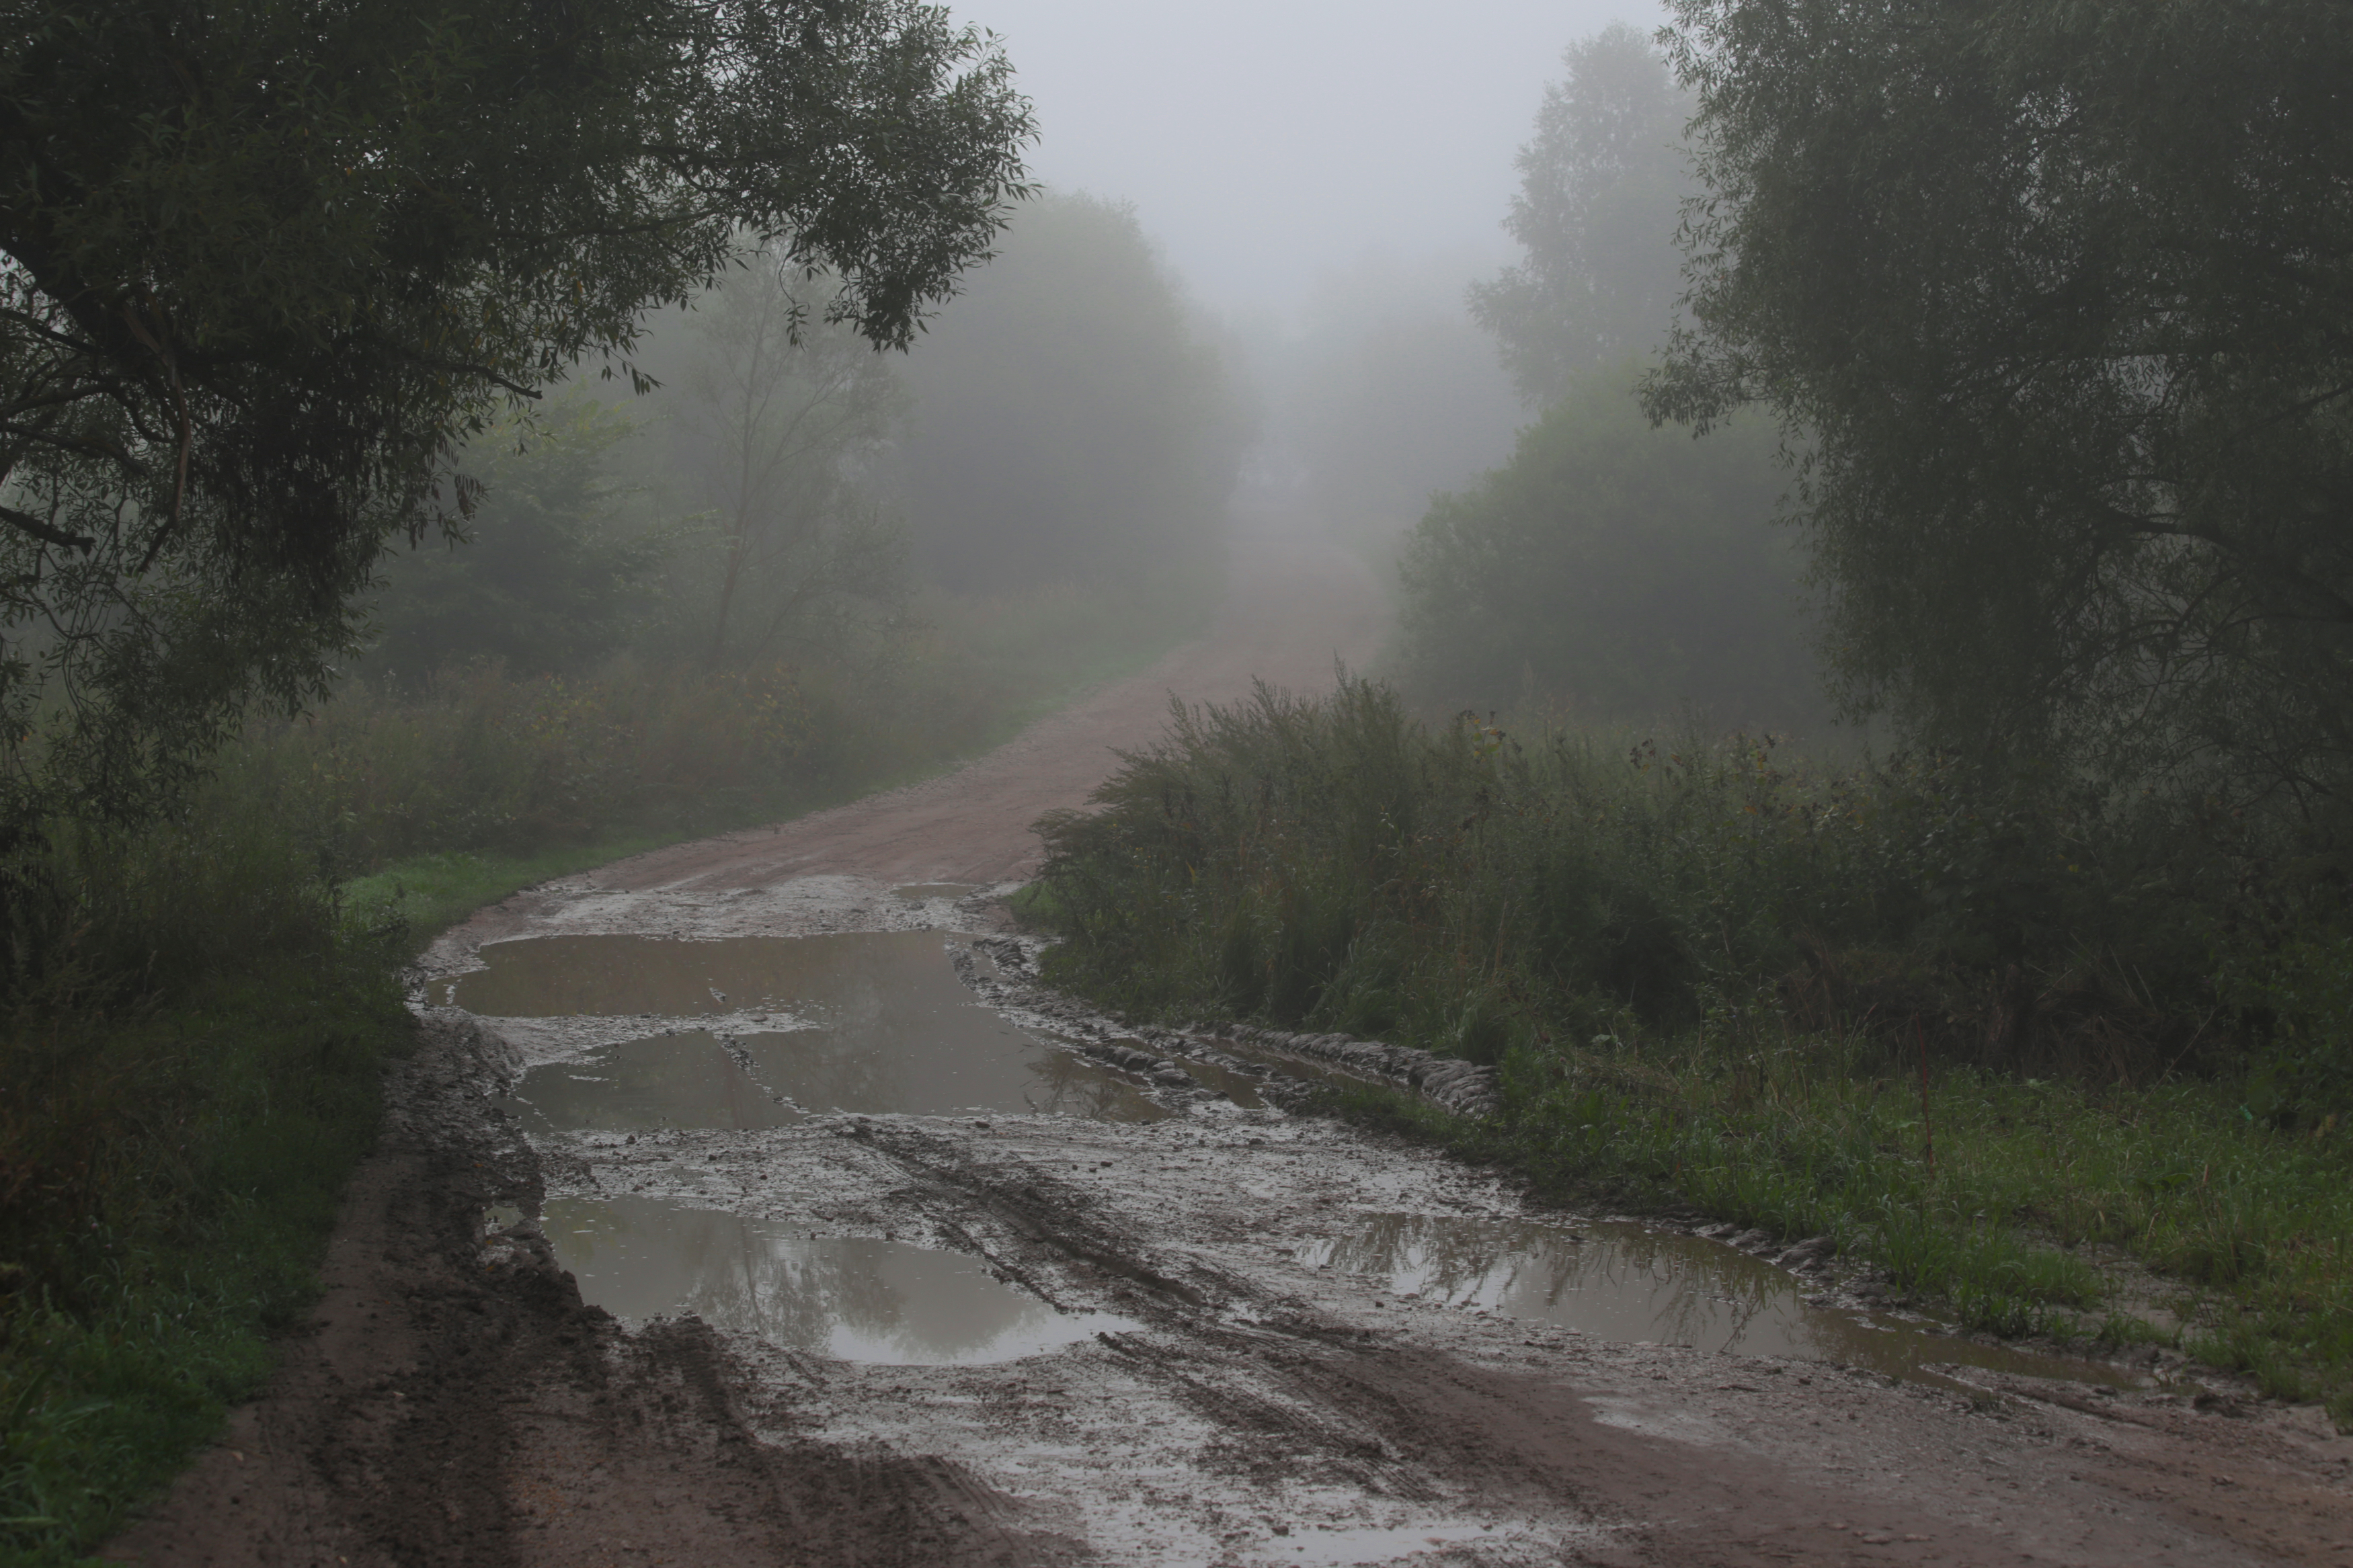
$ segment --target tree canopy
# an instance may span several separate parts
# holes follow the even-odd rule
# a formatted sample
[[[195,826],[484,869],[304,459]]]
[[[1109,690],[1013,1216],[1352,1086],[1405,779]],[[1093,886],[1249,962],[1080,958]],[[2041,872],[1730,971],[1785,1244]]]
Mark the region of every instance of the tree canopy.
[[[1852,709],[1888,709],[1929,741],[2147,775],[2149,769],[2316,798],[2342,791],[2353,756],[2353,28],[2336,0],[2242,5],[2103,0],[2068,5],[1852,0],[1679,0],[1672,55],[1699,104],[1694,130],[1705,191],[1688,221],[1691,322],[1647,393],[1654,415],[1706,422],[1746,403],[1767,404],[1813,442],[1799,497],[1829,612],[1827,645]]]
[[[691,297],[730,266],[744,231],[831,280],[826,309],[881,345],[904,345],[965,266],[985,257],[1020,179],[1030,120],[995,41],[911,0],[506,0],[321,5],[267,0],[195,6],[162,0],[0,0],[0,696],[10,821],[58,806],[98,816],[134,813],[174,781],[256,692],[289,705],[322,689],[386,539],[461,522],[478,488],[450,466],[459,444],[586,361],[626,374],[646,308]]]
[[[1657,50],[1636,30],[1618,23],[1567,49],[1565,79],[1547,87],[1531,140],[1516,157],[1523,182],[1504,226],[1525,251],[1523,261],[1470,290],[1473,317],[1497,339],[1506,364],[1525,400],[1541,406],[1564,395],[1579,370],[1655,349],[1670,321],[1679,282],[1674,237],[1680,203],[1693,189],[1689,161],[1680,143],[1690,106]]]

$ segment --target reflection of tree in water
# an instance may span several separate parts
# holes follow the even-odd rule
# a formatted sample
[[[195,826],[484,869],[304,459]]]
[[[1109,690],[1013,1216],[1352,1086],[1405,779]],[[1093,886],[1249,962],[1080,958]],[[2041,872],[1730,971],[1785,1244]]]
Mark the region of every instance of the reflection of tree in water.
[[[1451,1300],[1472,1299],[1493,1304],[1534,1289],[1549,1301],[1574,1280],[1581,1266],[1575,1239],[1540,1226],[1399,1215],[1369,1215],[1358,1233],[1332,1242],[1330,1263],[1351,1272],[1389,1275],[1399,1289],[1415,1289]]]
[[[1166,1113],[1130,1084],[1102,1070],[1074,1052],[1048,1047],[1038,1050],[1028,1062],[1030,1079],[1024,1090],[1024,1100],[1033,1111],[1121,1121],[1155,1121]]]
[[[590,1232],[585,1258],[601,1300],[629,1316],[691,1312],[718,1327],[805,1349],[826,1350],[839,1330],[914,1361],[953,1361],[983,1352],[1029,1318],[1051,1310],[987,1278],[970,1258],[883,1241],[797,1237],[775,1225],[728,1214],[638,1199],[550,1205],[550,1221],[570,1233]]]
[[[1028,1075],[1023,1060],[1034,1045],[996,1015],[976,1003],[936,948],[936,933],[909,933],[934,939],[928,952],[905,945],[840,950],[844,961],[828,974],[818,1027],[754,1035],[743,1042],[753,1054],[758,1076],[806,1108],[923,1114],[983,1106],[1018,1107]]]
[[[1650,1278],[1653,1321],[1662,1342],[1728,1350],[1739,1347],[1754,1323],[1768,1315],[1795,1289],[1785,1276],[1730,1248],[1677,1236],[1664,1236],[1630,1228],[1612,1234],[1609,1244],[1591,1249],[1600,1256],[1595,1277],[1608,1279],[1620,1274],[1630,1285],[1638,1275]]]
[[[1514,1222],[1388,1215],[1370,1216],[1357,1232],[1331,1243],[1327,1260],[1336,1268],[1390,1277],[1396,1288],[1459,1301],[1474,1300],[1514,1316],[1575,1321],[1573,1293],[1588,1292],[1641,1310],[1655,1339],[1721,1349],[1737,1345],[1759,1314],[1767,1314],[1791,1287],[1772,1271],[1735,1252],[1631,1229],[1587,1241],[1551,1226]]]
[[[797,1103],[814,1111],[834,1109],[881,1112],[911,1110],[910,1060],[881,1046],[871,1031],[860,1028],[854,1020],[844,1025],[754,1036],[745,1041],[762,1078]]]
[[[707,1034],[697,1032],[672,1037],[649,1037],[599,1048],[580,1060],[543,1065],[526,1071],[516,1093],[555,1128],[613,1130],[659,1127],[755,1129],[784,1125],[792,1120]]]

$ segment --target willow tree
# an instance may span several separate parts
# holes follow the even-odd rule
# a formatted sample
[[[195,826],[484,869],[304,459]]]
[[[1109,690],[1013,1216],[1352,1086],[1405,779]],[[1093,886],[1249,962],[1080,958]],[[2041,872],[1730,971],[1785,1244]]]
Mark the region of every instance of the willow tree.
[[[967,265],[984,258],[1020,184],[1030,119],[996,42],[910,0],[364,0],[320,5],[302,0],[0,0],[0,830],[18,839],[51,813],[125,821],[157,807],[253,700],[294,706],[322,693],[360,625],[355,605],[387,543],[462,526],[479,488],[453,465],[462,444],[585,365],[626,377],[647,308],[686,300],[724,272],[746,232],[800,271],[828,277],[823,310],[881,347],[903,346]]]
[[[2064,5],[2013,0],[1679,0],[1671,54],[1699,105],[1693,130],[1704,191],[1686,215],[1690,321],[1647,394],[1653,415],[1707,422],[1745,403],[1767,404],[1811,440],[1799,500],[1828,610],[1826,644],[1852,709],[1890,710],[1917,736],[2007,758],[2025,757],[2319,804],[2353,783],[2353,28],[2335,0],[2245,5],[2107,0]]]

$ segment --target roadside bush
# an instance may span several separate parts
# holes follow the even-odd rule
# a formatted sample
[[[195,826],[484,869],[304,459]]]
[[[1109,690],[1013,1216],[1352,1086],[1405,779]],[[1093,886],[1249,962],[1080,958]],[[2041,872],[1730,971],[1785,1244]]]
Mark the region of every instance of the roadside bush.
[[[1328,699],[1302,700],[1266,689],[1237,708],[1175,711],[1166,742],[1131,759],[1097,795],[1100,811],[1047,818],[1044,881],[1075,941],[1058,960],[1071,976],[1147,1011],[1201,1006],[1294,1025],[1389,1030],[1438,1048],[1494,1054],[1502,1038],[1556,1028],[1599,1029],[1622,1012],[1662,1028],[1723,1013],[1785,1015],[1800,1026],[1905,1034],[1917,1025],[1941,1057],[2006,1069],[2058,1070],[2130,1081],[2153,1077],[2190,1045],[2191,1021],[2212,1005],[2201,977],[2223,913],[2242,902],[2242,857],[2208,824],[2153,821],[2125,805],[1936,758],[1899,758],[1843,772],[1814,769],[1767,738],[1659,740],[1560,731],[1524,740],[1466,718],[1435,732],[1415,722],[1388,688],[1349,678]]]
[[[1430,731],[1383,686],[1345,677],[1332,695],[1175,711],[1162,742],[1128,759],[1086,812],[1042,820],[1050,857],[1023,909],[1069,939],[1048,954],[1049,977],[1130,1013],[1166,1019],[1245,1017],[1406,1042],[1501,1067],[1502,1114],[1473,1124],[1368,1091],[1350,1110],[1520,1171],[1554,1196],[1690,1207],[1791,1237],[1828,1234],[1907,1298],[1935,1301],[1973,1329],[2176,1342],[2288,1398],[2323,1398],[2353,1430],[2353,1148],[2339,1132],[2353,970],[2326,877],[2233,815],[1931,756],[1818,769],[1765,740],[1510,733],[1467,719]],[[2159,1300],[2116,1303],[2090,1244],[2160,1271]]]
[[[185,819],[128,834],[80,828],[14,868],[43,921],[38,964],[21,965],[0,1015],[0,1560],[69,1563],[115,1523],[127,1502],[167,1479],[234,1402],[258,1388],[272,1363],[263,1332],[290,1326],[310,1300],[314,1267],[345,1176],[374,1137],[381,1063],[408,1037],[395,973],[406,950],[396,933],[340,922],[316,855],[259,802],[211,798]]]
[[[653,671],[622,660],[592,676],[512,678],[495,662],[443,668],[409,698],[359,686],[311,716],[257,725],[222,761],[221,789],[231,795],[277,800],[338,870],[364,871],[397,858],[437,850],[512,850],[586,839],[618,829],[732,822],[852,763],[857,735],[838,704],[788,667],[713,671],[690,666]]]

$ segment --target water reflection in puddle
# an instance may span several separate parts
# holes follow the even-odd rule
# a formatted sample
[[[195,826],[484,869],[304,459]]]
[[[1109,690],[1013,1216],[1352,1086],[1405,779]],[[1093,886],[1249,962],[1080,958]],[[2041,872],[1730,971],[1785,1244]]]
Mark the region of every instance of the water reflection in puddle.
[[[918,931],[691,941],[622,935],[581,935],[528,939],[486,944],[479,952],[486,968],[459,976],[448,996],[454,1005],[481,1016],[651,1016],[679,1017],[815,1008],[857,1010],[881,991],[917,987],[929,1006],[972,1004],[948,965],[940,932]]]
[[[973,1363],[1008,1361],[1138,1325],[1107,1314],[1065,1313],[991,1277],[978,1258],[880,1240],[808,1237],[778,1224],[649,1199],[553,1200],[546,1206],[543,1227],[561,1266],[575,1275],[583,1300],[634,1321],[691,1312],[715,1327],[849,1361],[902,1364]]]
[[[570,936],[487,944],[480,952],[488,966],[454,983],[454,1004],[482,1016],[752,1016],[773,1012],[806,1026],[759,1030],[732,1037],[754,1084],[804,1111],[922,1114],[981,1111],[1058,1113],[1123,1121],[1152,1121],[1169,1114],[1124,1079],[1069,1051],[1041,1043],[977,1001],[956,975],[939,932],[917,931],[690,942],[617,936]],[[727,1121],[716,1106],[702,1121],[670,1110],[720,1086],[713,1043],[706,1051],[645,1057],[644,1072],[625,1085],[617,1067],[534,1068],[519,1097],[540,1105],[540,1093],[561,1094],[565,1109],[554,1126],[769,1126],[775,1121]],[[628,1121],[659,1105],[659,1119]]]
[[[1566,1326],[1605,1339],[1846,1363],[1893,1376],[1950,1384],[1924,1368],[1926,1363],[1956,1363],[1998,1372],[2132,1387],[2137,1380],[2115,1368],[1925,1333],[1910,1326],[1806,1305],[1798,1281],[1782,1270],[1722,1244],[1620,1224],[1589,1225],[1576,1230],[1528,1221],[1383,1215],[1367,1216],[1356,1231],[1302,1249],[1302,1262],[1382,1279],[1390,1294]]]
[[[634,1040],[597,1048],[579,1058],[536,1066],[523,1074],[506,1103],[530,1131],[626,1130],[672,1128],[750,1130],[780,1127],[804,1119],[798,1111],[779,1103],[771,1089],[754,1080],[711,1035],[701,1031]]]
[[[942,1114],[972,1110],[1072,1114],[1121,1121],[1153,1121],[1168,1114],[1130,1085],[1070,1052],[1045,1046],[976,1008],[990,1025],[953,1034],[853,1026],[749,1035],[739,1040],[757,1077],[803,1108],[878,1114]]]

